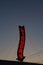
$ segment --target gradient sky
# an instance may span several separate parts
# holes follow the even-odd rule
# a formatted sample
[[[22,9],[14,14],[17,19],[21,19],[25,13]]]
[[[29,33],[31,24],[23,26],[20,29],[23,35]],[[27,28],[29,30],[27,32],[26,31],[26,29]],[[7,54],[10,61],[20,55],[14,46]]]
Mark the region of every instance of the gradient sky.
[[[24,54],[26,57],[24,60],[24,62],[35,62],[40,63],[38,62],[43,63],[43,0],[0,0],[0,59],[9,60],[14,60],[15,62],[17,55],[17,50],[19,42],[19,27],[17,26],[22,25],[26,26],[25,27],[26,36],[25,45]]]

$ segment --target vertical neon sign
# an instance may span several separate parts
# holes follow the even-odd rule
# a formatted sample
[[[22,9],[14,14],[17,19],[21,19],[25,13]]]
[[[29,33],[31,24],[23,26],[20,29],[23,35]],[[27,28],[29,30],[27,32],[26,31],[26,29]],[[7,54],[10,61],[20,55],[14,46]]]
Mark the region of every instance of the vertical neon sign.
[[[24,26],[19,26],[20,37],[19,44],[17,51],[17,58],[19,61],[23,61],[25,57],[23,54],[25,43],[25,30]]]

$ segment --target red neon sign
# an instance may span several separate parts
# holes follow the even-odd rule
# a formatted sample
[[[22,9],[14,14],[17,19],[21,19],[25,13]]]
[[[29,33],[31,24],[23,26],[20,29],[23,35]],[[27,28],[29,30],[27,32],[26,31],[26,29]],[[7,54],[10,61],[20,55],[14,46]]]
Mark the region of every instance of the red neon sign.
[[[22,55],[24,54],[23,53],[25,44],[25,30],[24,26],[19,26],[20,38],[19,44],[17,52],[17,59],[20,61],[24,61],[22,60],[26,57]]]

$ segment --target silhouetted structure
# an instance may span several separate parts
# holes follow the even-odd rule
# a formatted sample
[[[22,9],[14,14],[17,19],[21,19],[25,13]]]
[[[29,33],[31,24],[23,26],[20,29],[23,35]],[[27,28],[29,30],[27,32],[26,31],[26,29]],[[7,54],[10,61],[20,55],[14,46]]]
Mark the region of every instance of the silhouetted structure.
[[[12,61],[4,60],[0,60],[0,65],[43,65],[43,64],[34,63],[22,62]]]

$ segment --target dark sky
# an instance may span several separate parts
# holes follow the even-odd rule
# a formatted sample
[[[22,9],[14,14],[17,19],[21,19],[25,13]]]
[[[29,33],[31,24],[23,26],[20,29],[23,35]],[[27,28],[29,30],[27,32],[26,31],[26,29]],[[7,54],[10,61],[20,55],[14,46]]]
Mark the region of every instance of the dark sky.
[[[17,50],[19,42],[19,30],[18,26],[20,25],[24,25],[25,26],[26,38],[25,45],[24,54],[26,57],[24,61],[29,62],[29,61],[32,62],[38,62],[43,63],[43,0],[0,0],[0,59],[1,59],[16,60],[17,54]]]

